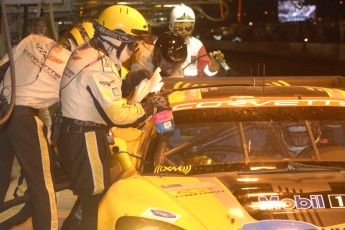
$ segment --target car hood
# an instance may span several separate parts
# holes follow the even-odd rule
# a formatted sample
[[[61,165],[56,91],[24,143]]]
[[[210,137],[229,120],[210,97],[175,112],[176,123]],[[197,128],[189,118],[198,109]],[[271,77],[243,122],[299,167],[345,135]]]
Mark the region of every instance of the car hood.
[[[234,227],[253,222],[273,219],[306,222],[325,229],[333,227],[345,227],[345,174],[341,171],[332,171],[328,172],[263,174],[253,175],[239,175],[236,173],[220,173],[198,177],[145,177],[145,179],[168,195],[173,201],[206,226],[216,227],[213,225],[218,222],[220,230],[224,226],[230,226]],[[206,223],[211,219],[213,223]]]

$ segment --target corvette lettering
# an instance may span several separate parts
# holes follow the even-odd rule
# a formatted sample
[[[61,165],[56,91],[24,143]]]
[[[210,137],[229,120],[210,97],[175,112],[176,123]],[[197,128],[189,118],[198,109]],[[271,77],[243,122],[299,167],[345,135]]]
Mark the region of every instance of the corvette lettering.
[[[24,50],[24,54],[29,58],[32,64],[36,65],[39,69],[40,71],[44,72],[51,77],[55,79],[59,79],[61,76],[48,66],[43,62],[39,61],[34,55],[27,50]]]
[[[345,106],[345,101],[339,100],[272,100],[266,101],[258,99],[259,100],[236,100],[216,101],[212,101],[194,102],[186,103],[175,105],[173,105],[173,110],[175,111],[179,110],[194,109],[215,108],[236,107],[276,107],[299,106],[332,106],[341,107]]]

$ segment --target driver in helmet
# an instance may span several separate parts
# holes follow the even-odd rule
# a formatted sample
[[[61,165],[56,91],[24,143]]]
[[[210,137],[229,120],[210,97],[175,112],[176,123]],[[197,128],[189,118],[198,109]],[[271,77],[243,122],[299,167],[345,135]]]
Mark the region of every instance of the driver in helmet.
[[[288,122],[282,125],[282,132],[281,136],[285,147],[289,155],[293,157],[298,157],[304,151],[308,149],[313,149],[312,143],[319,143],[320,139],[320,127],[317,123],[313,122],[305,121],[307,122]],[[308,125],[310,128],[309,130]],[[310,130],[310,134],[309,131],[307,131]]]
[[[214,51],[207,54],[205,47],[200,40],[191,35],[193,31],[195,23],[195,15],[193,10],[189,7],[183,4],[180,4],[173,8],[170,15],[170,19],[169,26],[170,30],[175,32],[182,36],[185,41],[187,45],[188,55],[186,60],[182,66],[181,75],[188,77],[195,76],[204,77],[208,77],[215,76],[218,72],[220,65],[219,63],[224,60],[224,54],[220,51]]]
[[[157,94],[150,95],[147,99],[139,103],[129,104],[127,100],[122,97],[122,86],[129,86],[123,83],[118,71],[121,69],[123,62],[129,59],[131,55],[137,51],[139,42],[143,37],[148,36],[148,25],[143,16],[135,9],[125,5],[114,5],[105,9],[93,24],[95,31],[93,38],[73,51],[65,69],[61,82],[60,91],[60,113],[62,120],[60,134],[57,140],[57,145],[63,166],[70,180],[70,187],[75,195],[80,199],[83,216],[79,225],[79,229],[97,229],[98,206],[99,202],[110,185],[110,151],[106,137],[109,127],[135,127],[155,113],[169,109],[169,103],[166,98]]]
[[[161,68],[161,77],[182,77],[181,73],[177,70],[180,70],[182,65],[185,61],[187,57],[187,47],[185,42],[182,37],[177,34],[173,32],[169,31],[164,33],[160,35],[154,45],[153,60],[154,66]]]

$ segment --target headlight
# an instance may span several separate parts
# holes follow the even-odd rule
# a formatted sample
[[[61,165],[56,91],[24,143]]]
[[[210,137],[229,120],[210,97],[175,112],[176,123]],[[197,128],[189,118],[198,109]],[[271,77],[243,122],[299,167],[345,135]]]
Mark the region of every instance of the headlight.
[[[299,230],[303,230],[307,229],[314,230],[318,230],[320,229],[316,226],[308,223],[298,221],[288,220],[264,220],[259,222],[243,224],[242,229],[243,230],[250,230],[254,229],[261,230],[273,230],[277,229],[284,230],[292,230],[290,229]]]
[[[123,216],[125,217],[120,217],[117,222],[115,228],[115,230],[184,230],[184,229],[169,223],[157,220],[139,217],[127,216]]]

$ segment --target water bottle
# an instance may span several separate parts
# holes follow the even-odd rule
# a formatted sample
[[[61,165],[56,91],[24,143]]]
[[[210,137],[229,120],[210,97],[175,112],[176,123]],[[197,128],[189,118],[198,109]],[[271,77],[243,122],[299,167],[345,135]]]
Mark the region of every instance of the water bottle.
[[[174,130],[174,126],[173,115],[172,110],[164,110],[153,115],[153,121],[155,125],[156,129],[158,133],[163,134],[171,132]]]

